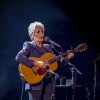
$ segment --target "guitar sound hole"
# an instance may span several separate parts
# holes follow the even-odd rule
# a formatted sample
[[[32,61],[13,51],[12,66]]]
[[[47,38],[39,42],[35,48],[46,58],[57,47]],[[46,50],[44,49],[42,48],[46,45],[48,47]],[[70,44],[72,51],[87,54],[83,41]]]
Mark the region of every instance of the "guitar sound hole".
[[[47,67],[44,69],[48,70],[49,68],[49,66],[45,66]]]
[[[38,75],[42,75],[45,74],[47,71],[45,71],[49,69],[49,66],[46,67],[44,70],[40,68],[37,70]],[[45,69],[46,69],[46,70]]]

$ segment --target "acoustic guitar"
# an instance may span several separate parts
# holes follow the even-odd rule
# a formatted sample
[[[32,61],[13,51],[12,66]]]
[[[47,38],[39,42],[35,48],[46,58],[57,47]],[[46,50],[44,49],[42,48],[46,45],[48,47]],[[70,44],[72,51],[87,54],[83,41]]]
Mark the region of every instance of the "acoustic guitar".
[[[59,61],[63,55],[65,58],[67,56],[69,52],[64,52],[66,53],[63,53],[57,56],[55,56],[51,53],[46,53],[42,56],[39,58],[34,57],[30,57],[31,60],[44,61],[45,61],[50,65],[48,66],[44,69],[39,68],[38,66],[34,66],[33,68],[30,68],[21,63],[19,64],[18,68],[19,72],[22,76],[22,79],[26,82],[30,83],[31,84],[35,84],[41,81],[44,77],[47,72],[51,71],[55,71],[57,69],[58,65],[57,61]],[[81,43],[83,44],[80,44],[75,48],[72,50],[70,51],[75,53],[77,52],[80,52],[85,51],[88,47],[86,43]]]

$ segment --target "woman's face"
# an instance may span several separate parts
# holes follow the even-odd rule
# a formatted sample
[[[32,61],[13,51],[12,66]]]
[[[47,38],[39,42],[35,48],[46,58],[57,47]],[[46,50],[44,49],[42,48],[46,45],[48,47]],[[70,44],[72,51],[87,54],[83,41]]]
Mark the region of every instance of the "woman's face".
[[[44,29],[42,27],[38,26],[37,25],[35,31],[33,35],[33,39],[37,42],[42,42],[44,37]]]

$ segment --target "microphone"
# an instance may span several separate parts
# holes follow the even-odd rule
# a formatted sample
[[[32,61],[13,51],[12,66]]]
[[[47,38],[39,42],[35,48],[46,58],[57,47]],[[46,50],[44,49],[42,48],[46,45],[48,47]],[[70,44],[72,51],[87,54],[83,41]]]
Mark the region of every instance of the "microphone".
[[[46,36],[44,39],[45,42],[48,42],[59,47],[61,47],[61,46],[53,41],[48,37]]]

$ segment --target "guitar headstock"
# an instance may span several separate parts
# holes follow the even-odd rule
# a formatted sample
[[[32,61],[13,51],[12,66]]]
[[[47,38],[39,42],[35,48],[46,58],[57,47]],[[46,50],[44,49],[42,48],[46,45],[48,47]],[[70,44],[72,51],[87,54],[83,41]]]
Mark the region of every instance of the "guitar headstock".
[[[74,52],[82,52],[86,50],[87,48],[88,50],[88,47],[86,43],[81,43],[83,44],[79,44],[75,49],[74,47]]]

